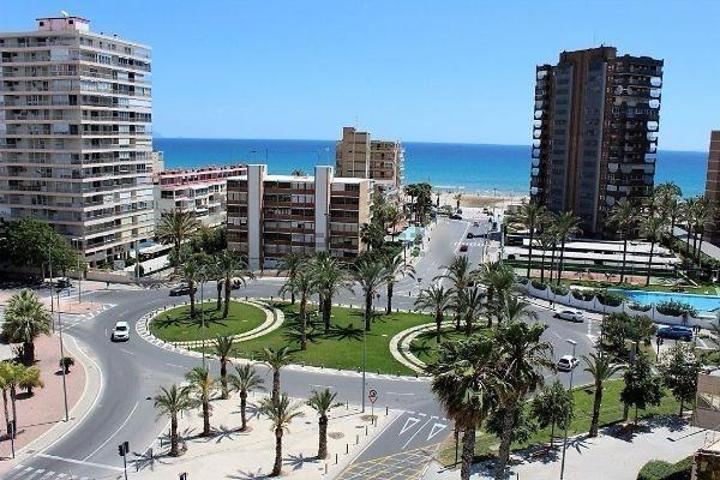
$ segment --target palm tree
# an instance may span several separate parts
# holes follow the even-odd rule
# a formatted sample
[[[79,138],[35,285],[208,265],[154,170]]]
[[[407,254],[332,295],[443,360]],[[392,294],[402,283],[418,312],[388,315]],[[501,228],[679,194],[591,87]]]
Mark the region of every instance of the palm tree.
[[[561,280],[564,264],[564,253],[566,241],[572,236],[580,231],[578,218],[574,216],[572,212],[565,212],[555,218],[555,222],[553,228],[560,242],[561,249],[560,254],[558,271],[557,284],[559,285]]]
[[[348,276],[346,271],[337,259],[327,252],[318,252],[311,262],[311,274],[315,287],[321,298],[321,306],[325,334],[329,333],[331,325],[332,305],[333,298],[338,291],[348,283]]]
[[[485,292],[477,286],[474,286],[463,291],[461,295],[462,312],[465,320],[465,335],[470,336],[473,331],[475,320],[479,318],[485,306],[484,304]]]
[[[231,295],[232,283],[235,279],[239,279],[244,286],[247,280],[255,278],[253,273],[247,268],[247,262],[245,257],[234,252],[226,250],[217,255],[216,268],[219,281],[223,283],[224,291],[225,294],[223,312],[223,318],[227,318],[229,313],[229,306]]]
[[[501,314],[502,319],[508,324],[519,321],[533,320],[537,318],[536,312],[530,309],[530,304],[518,296],[509,293],[505,293],[505,299],[501,302],[503,307]]]
[[[335,401],[337,393],[332,393],[328,387],[320,391],[313,390],[306,404],[317,412],[319,418],[318,422],[319,432],[318,460],[327,458],[327,437],[328,413],[334,408],[341,406],[342,404]]]
[[[690,256],[691,243],[690,239],[692,231],[693,221],[693,215],[695,208],[696,198],[688,198],[682,203],[681,208],[681,219],[685,222],[686,226],[686,243],[687,245],[686,254],[689,258]]]
[[[36,366],[27,367],[23,365],[20,373],[20,377],[18,380],[18,388],[26,390],[27,395],[33,395],[33,388],[44,388],[44,382],[42,381],[40,369]]]
[[[386,314],[389,315],[392,313],[392,304],[394,284],[398,278],[404,275],[410,275],[411,278],[414,278],[415,270],[413,266],[405,262],[401,255],[398,255],[393,257],[389,256],[385,256],[384,262],[386,277],[385,281],[387,286],[387,301]]]
[[[504,311],[503,301],[507,298],[507,294],[515,288],[515,279],[514,270],[508,265],[498,261],[498,262],[487,263],[483,266],[480,280],[487,288],[487,301],[489,309],[495,312],[498,322],[502,319],[501,313]],[[492,312],[488,312],[488,326],[492,326]]]
[[[195,406],[199,405],[202,409],[203,423],[203,429],[202,436],[211,436],[210,415],[212,409],[210,401],[216,388],[216,380],[211,377],[207,367],[195,367],[186,374],[186,379],[189,383],[188,389],[195,398]]]
[[[281,368],[287,365],[291,360],[291,356],[287,347],[283,347],[277,350],[276,350],[271,347],[265,347],[262,351],[261,355],[262,359],[262,362],[272,369],[273,375],[272,398],[277,399],[280,393],[280,374]]]
[[[365,258],[355,263],[354,275],[355,279],[363,290],[365,303],[364,311],[365,323],[365,330],[369,332],[371,328],[372,310],[372,306],[373,298],[383,283],[386,282],[387,276],[385,267],[381,261]]]
[[[545,276],[545,272],[546,254],[548,250],[554,249],[555,244],[555,240],[552,235],[545,231],[539,238],[540,247],[542,250],[541,260],[540,277],[540,282],[544,283]],[[551,265],[551,270],[553,268]]]
[[[195,300],[196,290],[196,284],[202,281],[206,272],[206,270],[199,257],[193,256],[186,260],[186,261],[179,265],[177,274],[187,286],[189,290],[190,306],[190,315],[192,319],[196,316]]]
[[[172,243],[176,252],[179,251],[181,244],[186,240],[199,228],[200,224],[191,211],[177,210],[163,215],[156,231],[158,239],[163,243],[169,244]]]
[[[268,417],[272,424],[272,428],[274,432],[276,441],[275,446],[275,459],[272,471],[270,476],[280,476],[282,467],[282,441],[283,435],[294,418],[302,415],[298,404],[292,404],[286,394],[282,394],[282,396],[262,399],[259,411],[263,414]]]
[[[235,367],[236,374],[230,376],[230,384],[232,389],[239,392],[240,400],[241,426],[241,431],[245,431],[247,427],[247,420],[246,416],[248,392],[255,390],[262,390],[264,381],[248,363],[240,366]]]
[[[620,279],[619,283],[623,283],[625,278],[627,247],[630,236],[636,227],[638,219],[637,207],[627,200],[627,198],[624,198],[615,204],[607,221],[616,226],[619,230],[623,239],[623,253]]]
[[[2,327],[3,336],[11,342],[16,343],[22,343],[23,363],[27,366],[33,365],[35,361],[35,355],[34,340],[40,335],[47,335],[51,333],[52,323],[51,315],[40,301],[37,295],[29,289],[23,289],[9,299],[5,312],[5,318]]]
[[[17,395],[19,389],[27,389],[30,395],[33,387],[43,387],[43,383],[40,377],[41,373],[38,367],[34,366],[29,367],[25,365],[16,363],[6,362],[7,366],[3,367],[3,383],[8,392],[9,392],[12,412],[12,417],[16,425],[18,424],[17,405]]]
[[[179,455],[178,415],[193,408],[194,404],[190,396],[189,388],[179,388],[174,384],[168,389],[162,386],[160,393],[154,397],[154,406],[160,413],[160,415],[166,415],[170,417],[170,441],[171,447],[168,455],[175,457]]]
[[[462,193],[458,193],[453,196],[453,198],[456,203],[456,210],[460,208],[460,206],[462,199],[463,195]]]
[[[456,255],[450,263],[451,264],[442,266],[441,269],[445,269],[447,273],[437,276],[432,280],[437,280],[448,279],[452,284],[453,290],[457,292],[463,290],[476,280],[478,275],[477,271],[473,269],[471,263],[466,255]]]
[[[451,291],[447,290],[441,285],[434,284],[420,292],[414,304],[416,308],[433,310],[436,326],[436,339],[439,344],[441,332],[441,326],[444,319],[445,312],[451,309],[453,296]]]
[[[519,321],[510,321],[497,329],[495,337],[495,343],[500,350],[501,364],[501,370],[507,386],[502,397],[502,404],[505,414],[503,420],[498,457],[495,473],[495,479],[500,480],[505,478],[505,469],[509,458],[510,448],[518,410],[523,407],[527,396],[535,391],[544,384],[544,374],[546,369],[551,370],[555,367],[552,358],[552,344],[540,339],[547,326],[542,324],[530,324]],[[513,315],[517,317],[523,315],[527,306],[524,302],[516,300],[508,300],[507,305],[511,305]]]
[[[533,202],[528,203],[523,201],[523,202],[518,213],[511,218],[511,221],[521,223],[529,233],[528,265],[527,266],[526,276],[529,280],[532,261],[532,256],[534,244],[534,237],[535,231],[545,214],[545,207],[537,203]]]
[[[301,350],[307,350],[307,311],[308,299],[315,287],[315,283],[310,270],[309,264],[306,260],[302,265],[298,266],[292,279],[289,277],[280,289],[281,295],[291,291],[291,295],[296,295],[300,297],[298,316],[300,324],[299,324],[301,336],[300,337],[300,346]]]
[[[650,250],[648,260],[645,286],[649,286],[654,250],[656,244],[661,238],[666,228],[666,219],[661,216],[649,215],[643,219],[641,226],[642,235],[648,240],[650,241]]]
[[[220,372],[221,394],[221,399],[227,399],[229,398],[227,366],[234,342],[232,336],[226,336],[222,337],[217,337],[213,344],[214,354],[219,358],[220,364]]]
[[[442,343],[438,349],[438,359],[427,368],[432,375],[431,389],[447,412],[447,416],[453,420],[456,426],[464,431],[462,453],[461,480],[469,480],[475,448],[476,430],[497,404],[504,388],[504,382],[497,369],[499,362],[498,350],[494,341],[484,336],[474,336],[462,341]]]
[[[704,240],[705,226],[711,219],[713,216],[713,209],[708,198],[700,196],[695,203],[692,214],[695,232],[699,232],[699,244],[694,249],[698,266],[702,269],[702,244]],[[696,234],[694,241],[698,239]]]
[[[279,271],[287,273],[288,281],[292,282],[299,267],[305,261],[304,257],[296,253],[288,253],[281,259]],[[295,305],[295,297],[294,292],[290,291],[291,299],[291,303]]]
[[[604,382],[622,370],[623,366],[620,364],[612,362],[612,358],[606,354],[589,353],[591,355],[582,357],[587,366],[584,370],[593,376],[595,390],[591,423],[589,437],[596,437],[598,434],[600,411],[602,402]]]
[[[0,362],[0,389],[2,392],[2,397],[4,414],[6,429],[6,434],[10,435],[10,417],[8,407],[8,395],[11,383],[11,379],[13,372],[12,365],[9,361]]]

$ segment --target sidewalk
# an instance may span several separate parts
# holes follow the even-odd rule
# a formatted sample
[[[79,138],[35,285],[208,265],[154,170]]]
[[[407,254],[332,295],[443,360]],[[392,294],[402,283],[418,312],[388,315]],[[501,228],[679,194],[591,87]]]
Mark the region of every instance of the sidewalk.
[[[565,474],[567,479],[635,480],[639,471],[646,462],[656,459],[672,462],[676,462],[692,454],[705,444],[706,430],[690,426],[673,417],[664,417],[653,423],[640,426],[638,432],[630,436],[622,436],[619,427],[610,427],[598,437],[593,439],[582,436],[569,440],[566,459]],[[512,456],[517,462],[510,466],[510,478],[541,480],[556,480],[560,473],[561,454],[559,449],[549,456],[535,457],[531,454]],[[452,480],[460,478],[459,469],[447,470],[437,463],[433,463],[424,476],[424,480]],[[472,480],[491,479],[493,464],[489,462],[476,464],[473,470]]]

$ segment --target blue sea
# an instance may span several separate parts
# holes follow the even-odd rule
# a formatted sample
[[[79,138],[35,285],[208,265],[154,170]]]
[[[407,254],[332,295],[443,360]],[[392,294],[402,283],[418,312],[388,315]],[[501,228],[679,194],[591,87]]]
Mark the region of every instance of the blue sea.
[[[427,181],[436,186],[463,188],[467,191],[478,192],[492,192],[495,188],[498,192],[526,194],[529,188],[530,168],[530,146],[519,145],[465,144],[403,142],[406,149],[405,178],[407,182]],[[268,163],[270,173],[287,174],[298,168],[310,173],[316,164],[335,165],[335,141],[319,140],[271,140],[155,138],[153,148],[164,152],[166,168],[193,168],[203,166],[236,163]],[[704,192],[707,157],[707,152],[669,151],[659,151],[655,183],[672,181],[681,187],[684,196],[700,195]]]

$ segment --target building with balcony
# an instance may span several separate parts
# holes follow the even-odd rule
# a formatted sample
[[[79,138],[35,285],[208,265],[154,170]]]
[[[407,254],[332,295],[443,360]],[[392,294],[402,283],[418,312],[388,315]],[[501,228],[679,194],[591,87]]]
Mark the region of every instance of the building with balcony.
[[[215,227],[224,224],[226,220],[227,178],[239,176],[246,174],[246,168],[242,165],[210,167],[196,169],[180,169],[155,172],[154,179],[155,219],[158,225],[163,215],[173,211],[181,211],[192,212],[195,217],[204,227]]]
[[[370,133],[357,131],[355,127],[343,127],[342,138],[336,145],[336,169],[340,177],[374,179],[375,186],[387,189],[396,189],[401,185],[404,172],[404,148],[399,141],[371,140]]]
[[[581,227],[586,235],[611,234],[605,227],[605,219],[615,203],[624,198],[640,203],[653,193],[663,69],[663,61],[644,56],[617,55],[616,47],[602,47],[561,53],[557,65],[541,65],[536,68],[536,77],[530,193],[532,199],[556,213],[571,211],[581,219]]]
[[[709,200],[711,206],[715,206],[720,205],[720,130],[711,132],[708,160],[705,197]],[[720,229],[716,215],[706,226],[706,234],[708,235],[709,241],[715,245],[720,246]]]
[[[362,225],[370,222],[370,211],[373,182],[368,179],[335,177],[333,168],[328,166],[315,166],[315,176],[268,175],[266,164],[247,165],[247,175],[228,178],[227,237],[228,249],[240,252],[248,257],[249,266],[253,269],[272,268],[289,252],[310,255],[320,251],[329,251],[332,255],[341,259],[352,260],[365,248],[360,239],[360,229]]]
[[[92,33],[89,20],[74,16],[38,18],[36,31],[0,34],[0,217],[7,219],[31,217],[48,222],[82,251],[90,265],[125,256],[135,243],[153,238],[154,226],[151,144],[151,63],[149,47],[111,35]]]

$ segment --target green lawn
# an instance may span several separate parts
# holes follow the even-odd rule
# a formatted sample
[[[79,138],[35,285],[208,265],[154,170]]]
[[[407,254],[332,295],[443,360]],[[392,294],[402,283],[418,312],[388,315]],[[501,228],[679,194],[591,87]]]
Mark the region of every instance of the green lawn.
[[[362,364],[363,328],[363,318],[361,310],[333,306],[332,330],[328,335],[324,335],[322,326],[314,313],[310,319],[315,325],[311,332],[307,350],[301,352],[294,327],[297,309],[297,305],[277,304],[285,312],[286,318],[282,327],[262,337],[237,344],[235,355],[248,358],[257,358],[260,351],[265,347],[280,348],[287,345],[292,351],[293,363],[350,370],[360,369]],[[408,328],[433,321],[431,317],[427,315],[400,312],[376,317],[371,330],[367,335],[367,371],[394,374],[413,374],[411,370],[396,361],[390,353],[389,344],[394,335]]]
[[[591,387],[577,389],[574,391],[575,407],[575,416],[568,430],[568,436],[578,435],[589,431],[595,389]],[[600,426],[607,425],[622,421],[623,406],[620,400],[620,393],[624,384],[622,379],[606,381],[603,396],[603,400],[600,418]],[[666,391],[660,406],[638,411],[638,417],[643,418],[655,415],[677,414],[679,405],[670,392]],[[476,456],[483,457],[496,453],[499,442],[497,437],[478,429],[477,435]],[[549,443],[550,428],[536,431],[527,443],[513,445],[514,450],[524,449],[532,445]],[[441,460],[447,465],[454,463],[454,445],[453,441],[448,441],[441,451]],[[555,434],[556,439],[562,436],[562,431],[556,428]],[[630,409],[630,420],[634,419],[634,409]]]
[[[410,350],[418,359],[426,364],[429,364],[435,361],[437,357],[437,349],[438,343],[436,339],[434,327],[432,331],[424,332],[413,339],[410,345]],[[444,326],[441,332],[441,342],[455,341],[467,338],[464,331],[458,331],[454,330],[454,326]],[[484,327],[476,327],[474,334],[487,329]],[[485,319],[480,321],[484,323]]]
[[[265,313],[259,308],[231,300],[228,318],[222,320],[222,310],[215,310],[215,302],[205,303],[202,311],[206,326],[202,327],[200,319],[200,304],[196,305],[196,317],[191,320],[189,306],[178,307],[162,313],[150,323],[150,330],[153,335],[165,341],[179,341],[213,339],[219,336],[235,335],[249,331],[261,325],[266,319]]]

